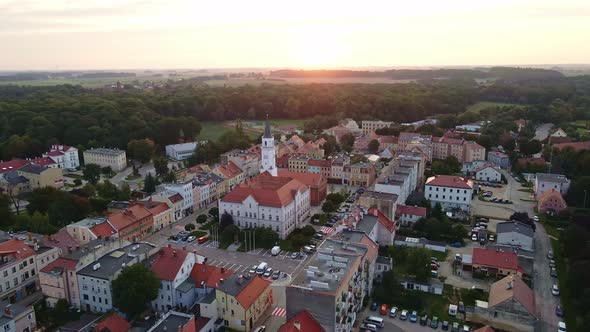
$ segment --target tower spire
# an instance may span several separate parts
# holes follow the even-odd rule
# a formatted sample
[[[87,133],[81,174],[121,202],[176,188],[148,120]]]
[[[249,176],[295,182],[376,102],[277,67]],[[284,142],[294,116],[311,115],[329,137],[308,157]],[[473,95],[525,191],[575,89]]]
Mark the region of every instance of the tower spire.
[[[272,138],[272,136],[269,122],[268,118],[268,114],[267,112],[266,117],[265,125],[264,136],[262,137],[267,138]]]
[[[268,171],[272,176],[277,176],[276,159],[276,152],[274,142],[274,138],[272,135],[268,118],[268,113],[267,118],[265,123],[265,127],[264,134],[262,138],[261,151],[262,158],[261,163],[261,167],[260,172],[263,173]]]

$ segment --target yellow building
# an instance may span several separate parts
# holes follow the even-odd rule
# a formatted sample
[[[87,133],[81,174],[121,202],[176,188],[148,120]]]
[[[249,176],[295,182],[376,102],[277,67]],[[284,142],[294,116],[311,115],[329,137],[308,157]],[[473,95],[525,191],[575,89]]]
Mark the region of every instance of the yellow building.
[[[250,277],[241,276],[234,274],[220,283],[216,290],[216,296],[218,316],[224,320],[224,325],[232,330],[248,332],[253,330],[260,322],[262,316],[272,303],[271,282],[264,279],[258,276]]]
[[[30,163],[18,169],[18,174],[26,178],[29,182],[29,186],[30,190],[34,190],[40,188],[49,187],[60,188],[64,186],[64,181],[63,176],[62,169],[58,168],[49,168],[45,166],[41,166],[33,163]]]
[[[347,165],[344,168],[344,173],[347,180],[347,184],[352,185],[363,186],[368,187],[372,185],[376,178],[376,173],[374,165],[367,163],[360,162],[355,164]]]
[[[91,164],[96,164],[102,167],[110,167],[114,172],[118,172],[126,168],[127,166],[126,152],[124,150],[100,148],[88,150],[83,152],[84,162],[86,165]]]

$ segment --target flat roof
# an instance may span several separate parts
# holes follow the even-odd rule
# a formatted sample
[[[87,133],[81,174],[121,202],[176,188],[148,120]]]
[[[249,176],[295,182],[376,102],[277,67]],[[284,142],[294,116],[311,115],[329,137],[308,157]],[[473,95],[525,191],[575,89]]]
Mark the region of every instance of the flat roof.
[[[82,227],[89,228],[93,227],[107,221],[107,218],[103,217],[88,217],[70,225]]]
[[[119,249],[109,252],[97,260],[91,263],[76,274],[78,274],[93,277],[95,278],[108,279],[124,267],[123,264],[126,265],[132,261],[139,255],[145,254],[156,247],[154,245],[147,243],[133,243]],[[98,269],[94,270],[95,264],[101,264]]]
[[[150,332],[164,332],[179,331],[179,327],[187,324],[194,315],[192,315],[171,311],[161,320],[155,324],[152,328],[147,331]]]
[[[92,149],[84,151],[84,153],[90,153],[104,155],[114,156],[118,156],[122,154],[126,154],[124,150],[115,149],[103,148],[94,148],[96,149]]]

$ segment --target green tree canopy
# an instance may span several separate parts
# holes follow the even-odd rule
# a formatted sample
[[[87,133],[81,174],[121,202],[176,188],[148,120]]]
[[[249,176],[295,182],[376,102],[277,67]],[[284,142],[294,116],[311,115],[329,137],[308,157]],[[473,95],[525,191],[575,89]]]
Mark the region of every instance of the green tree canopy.
[[[83,178],[93,185],[96,185],[98,181],[100,178],[101,171],[101,167],[99,165],[95,164],[86,164],[83,171]]]
[[[112,282],[113,292],[113,297],[114,305],[131,317],[135,317],[148,307],[151,301],[155,300],[158,294],[160,282],[152,271],[142,264],[136,264],[124,268],[119,276]]]

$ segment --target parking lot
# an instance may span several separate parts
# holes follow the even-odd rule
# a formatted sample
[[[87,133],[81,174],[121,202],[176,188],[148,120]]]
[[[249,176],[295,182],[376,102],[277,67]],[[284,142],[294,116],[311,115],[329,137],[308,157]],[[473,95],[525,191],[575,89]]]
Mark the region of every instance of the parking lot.
[[[360,314],[361,322],[368,316],[374,316],[382,318],[384,321],[384,328],[378,330],[380,331],[395,332],[399,331],[410,332],[440,331],[442,331],[442,322],[439,322],[439,326],[435,329],[428,326],[422,326],[417,322],[413,323],[408,320],[400,320],[399,313],[396,317],[392,318],[387,315],[380,315],[377,313],[366,310]],[[359,327],[354,331],[361,331],[359,323]]]

